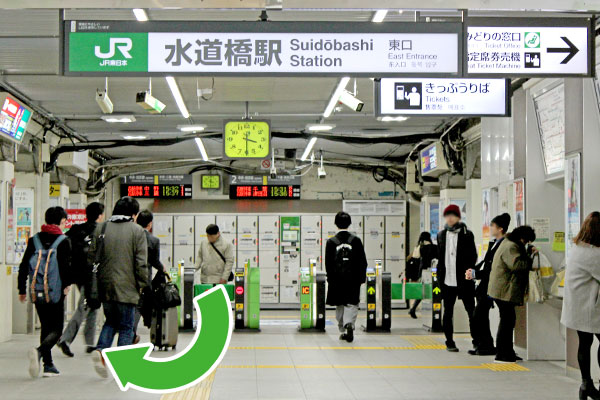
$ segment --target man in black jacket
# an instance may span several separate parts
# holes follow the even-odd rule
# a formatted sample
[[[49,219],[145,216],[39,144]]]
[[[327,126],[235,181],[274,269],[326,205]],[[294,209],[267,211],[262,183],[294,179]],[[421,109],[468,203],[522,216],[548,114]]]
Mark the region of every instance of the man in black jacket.
[[[505,213],[495,217],[491,222],[490,227],[490,234],[493,239],[489,243],[488,248],[483,261],[474,269],[467,270],[466,275],[466,280],[478,280],[479,282],[476,288],[476,296],[477,304],[475,308],[473,320],[474,345],[474,349],[467,352],[472,355],[479,355],[483,356],[496,355],[493,338],[490,329],[489,312],[493,305],[493,301],[488,295],[489,278],[492,267],[493,258],[500,244],[503,240],[510,224],[511,218],[509,214]]]
[[[338,322],[338,327],[341,333],[340,340],[353,341],[353,333],[358,312],[358,306],[360,299],[360,288],[366,279],[367,260],[362,242],[359,238],[351,234],[348,229],[351,224],[351,218],[349,214],[342,211],[335,216],[335,224],[339,230],[335,237],[328,239],[326,246],[325,259],[325,265],[327,274],[328,288],[326,303],[331,306],[336,306],[336,318]]]
[[[90,272],[87,261],[87,252],[91,240],[91,236],[96,228],[97,224],[103,222],[104,218],[104,205],[97,202],[92,202],[86,208],[86,222],[82,224],[73,225],[66,235],[70,238],[72,246],[72,261],[74,280],[80,292],[80,297],[77,309],[65,329],[57,345],[67,357],[74,357],[74,355],[69,347],[75,338],[85,318],[85,327],[84,334],[87,353],[91,353],[95,348],[95,339],[97,310],[90,310],[85,301],[85,286],[88,282],[90,277]]]
[[[148,285],[150,288],[152,281],[152,268],[154,268],[161,272],[167,273],[166,269],[160,261],[160,243],[159,239],[150,233],[153,225],[153,214],[148,210],[143,210],[138,215],[136,222],[144,229],[148,245]],[[138,306],[136,312],[134,326],[134,344],[136,344],[140,341],[140,337],[137,334],[137,327],[142,314]]]
[[[453,339],[453,318],[454,308],[457,298],[461,298],[469,318],[470,329],[473,337],[473,316],[475,305],[475,286],[473,280],[466,280],[466,271],[474,268],[477,257],[477,252],[473,234],[461,220],[461,214],[460,209],[457,205],[451,204],[444,211],[443,215],[446,223],[444,229],[438,233],[438,265],[437,270],[443,302],[443,327],[446,339],[447,350],[454,353],[459,351]]]
[[[43,359],[43,376],[48,377],[59,376],[59,372],[54,365],[51,353],[52,347],[57,343],[62,332],[64,316],[64,298],[68,293],[73,280],[71,273],[71,244],[67,237],[56,248],[56,258],[58,265],[62,294],[59,302],[55,303],[37,299],[34,304],[41,325],[40,346],[29,350],[29,373],[32,378],[39,377],[41,370],[41,362]],[[68,215],[62,207],[50,207],[45,214],[45,222],[38,236],[44,249],[48,249],[63,235],[62,231],[65,227]],[[27,299],[27,284],[31,259],[35,254],[36,250],[33,238],[30,238],[19,267],[18,278],[18,285],[19,299],[23,304]]]

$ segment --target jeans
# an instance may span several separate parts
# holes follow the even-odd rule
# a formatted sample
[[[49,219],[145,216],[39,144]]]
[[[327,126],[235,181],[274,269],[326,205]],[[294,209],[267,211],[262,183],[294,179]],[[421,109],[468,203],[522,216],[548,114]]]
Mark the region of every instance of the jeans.
[[[454,331],[453,324],[454,307],[459,294],[459,289],[456,287],[451,287],[443,285],[442,289],[443,307],[443,328],[446,339],[446,343],[449,344],[454,345],[453,335]],[[471,334],[473,338],[473,317],[475,306],[475,298],[470,296],[466,296],[461,299],[468,315]]]
[[[494,300],[499,309],[500,319],[496,340],[497,356],[499,358],[514,358],[516,355],[513,345],[513,334],[516,322],[516,312],[515,310],[516,304],[497,299]]]
[[[38,302],[34,303],[41,324],[40,345],[38,349],[41,353],[44,365],[52,365],[53,363],[51,352],[52,347],[57,343],[62,333],[64,318],[64,298],[63,298],[57,303],[48,303]]]
[[[79,286],[80,297],[77,309],[70,320],[61,337],[59,342],[63,342],[69,345],[73,342],[85,318],[85,328],[84,333],[85,341],[87,346],[93,346],[95,340],[96,322],[97,310],[90,310],[85,304],[84,286]]]
[[[357,318],[358,312],[358,305],[347,304],[349,305],[341,305],[336,306],[336,319],[338,322],[338,327],[340,332],[345,332],[345,325],[350,324],[353,330],[355,327],[355,323]]]
[[[578,362],[583,382],[584,381],[592,381],[590,370],[591,366],[591,349],[593,342],[594,334],[586,332],[578,331],[577,332],[579,338],[578,355]],[[600,364],[600,348],[597,355],[599,364]],[[599,341],[600,339],[600,334],[595,334]]]
[[[477,303],[474,311],[473,322],[473,329],[474,343],[476,348],[484,351],[494,349],[494,341],[491,332],[490,327],[489,312],[493,305],[493,300],[485,293],[477,295]]]
[[[115,336],[118,332],[118,339],[117,346],[124,346],[133,344],[134,335],[133,331],[134,327],[135,310],[136,306],[133,304],[129,304],[114,302],[103,302],[103,308],[106,319],[99,337],[96,349],[100,350],[111,347]]]

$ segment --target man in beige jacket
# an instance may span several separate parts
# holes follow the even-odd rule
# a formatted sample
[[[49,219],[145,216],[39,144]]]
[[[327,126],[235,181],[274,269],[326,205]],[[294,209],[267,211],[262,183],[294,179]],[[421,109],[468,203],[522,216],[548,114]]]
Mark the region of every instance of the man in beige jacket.
[[[221,235],[218,226],[214,224],[211,224],[206,227],[207,240],[202,242],[199,249],[196,268],[200,270],[201,274],[201,284],[226,284],[232,271],[234,260],[234,252],[233,245],[225,240]]]

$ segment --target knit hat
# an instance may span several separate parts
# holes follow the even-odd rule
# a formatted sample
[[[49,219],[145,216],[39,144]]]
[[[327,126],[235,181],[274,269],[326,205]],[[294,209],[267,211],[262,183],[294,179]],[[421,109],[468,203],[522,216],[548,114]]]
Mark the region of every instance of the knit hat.
[[[511,220],[511,216],[507,213],[503,213],[503,214],[497,216],[492,219],[491,223],[492,223],[503,229],[503,232],[506,233],[510,224]]]
[[[445,208],[443,214],[444,217],[450,214],[452,214],[458,217],[459,218],[461,218],[461,212],[459,206],[458,206],[454,204],[451,204]]]

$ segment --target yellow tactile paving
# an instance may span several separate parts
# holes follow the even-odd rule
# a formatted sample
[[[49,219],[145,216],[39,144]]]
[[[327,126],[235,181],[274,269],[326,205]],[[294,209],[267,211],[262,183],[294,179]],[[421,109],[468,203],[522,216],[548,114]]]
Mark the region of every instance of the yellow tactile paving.
[[[185,390],[173,393],[165,394],[161,396],[161,400],[208,400],[209,398],[213,382],[214,381],[215,371],[213,371],[208,377],[198,384]]]
[[[446,349],[445,345],[440,342],[433,337],[422,335],[413,335],[411,336],[400,336],[401,339],[405,340],[411,344],[418,349]]]
[[[483,364],[481,365],[493,371],[501,372],[505,372],[507,371],[511,372],[530,371],[529,369],[519,364],[513,363],[501,364],[493,363],[489,363],[487,364]]]

